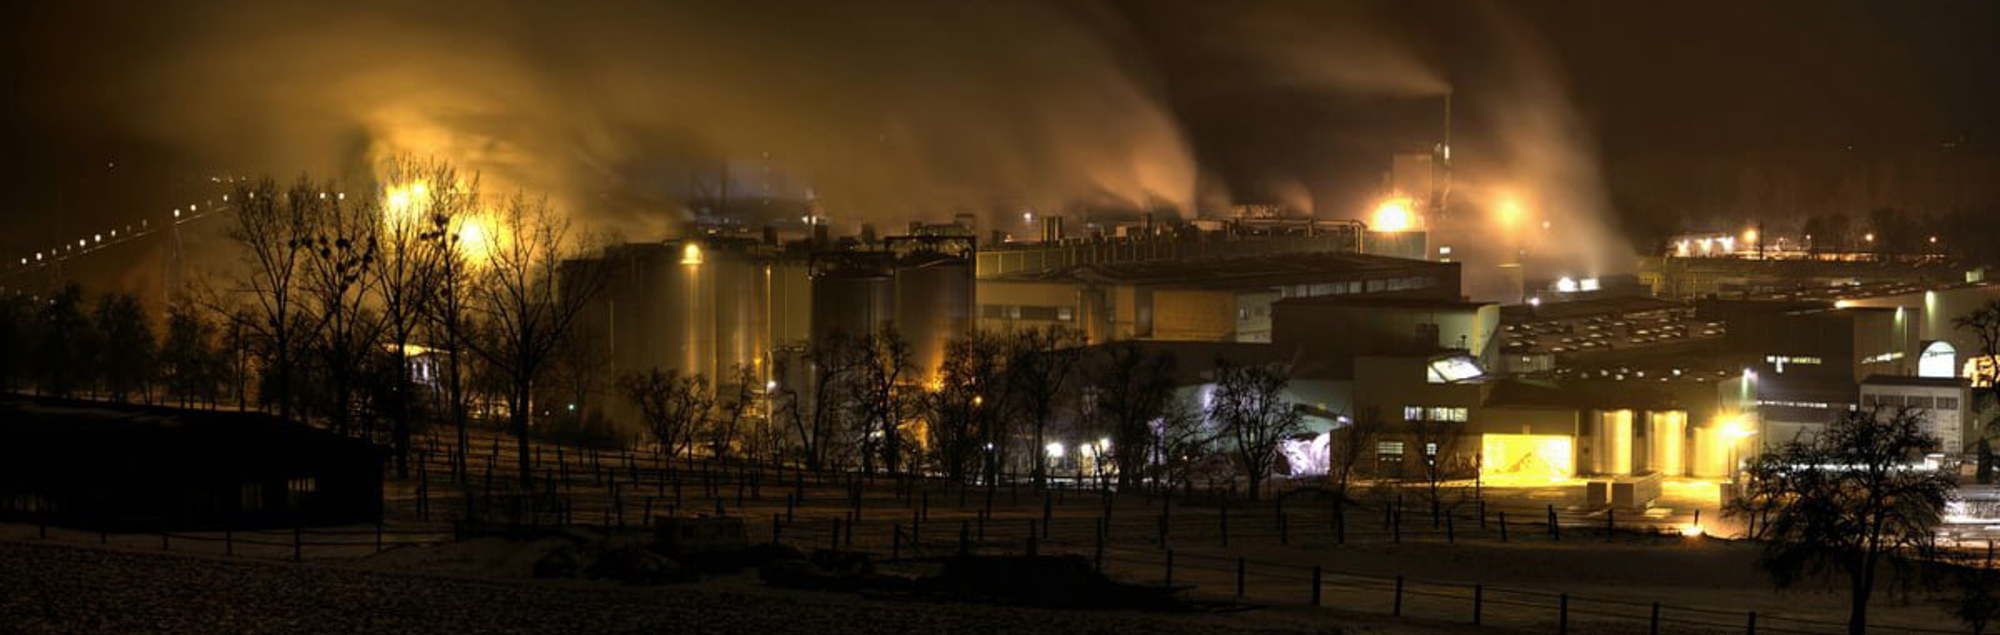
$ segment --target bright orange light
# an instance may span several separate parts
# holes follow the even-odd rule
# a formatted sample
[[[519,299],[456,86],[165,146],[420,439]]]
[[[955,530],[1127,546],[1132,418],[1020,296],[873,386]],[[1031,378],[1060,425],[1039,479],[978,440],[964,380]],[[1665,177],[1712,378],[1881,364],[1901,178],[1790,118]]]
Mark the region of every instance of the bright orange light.
[[[1758,237],[1759,235],[1757,230],[1753,228],[1754,229],[1746,229],[1743,234],[1743,242],[1747,244],[1757,242]]]
[[[1400,232],[1415,229],[1416,218],[1412,209],[1413,201],[1406,197],[1389,198],[1381,203],[1374,212],[1372,221],[1373,229],[1386,232]]]
[[[429,188],[427,183],[421,180],[409,183],[389,186],[384,193],[385,222],[401,222],[413,220],[420,220],[428,204]]]
[[[1679,532],[1686,537],[1699,537],[1705,534],[1705,530],[1702,526],[1690,523],[1682,526]]]
[[[699,265],[703,263],[703,254],[699,246],[693,242],[688,242],[683,249],[683,256],[680,263],[687,265]]]
[[[482,264],[488,260],[490,250],[494,247],[495,236],[481,219],[469,218],[462,221],[457,234],[457,246],[472,264]]]
[[[1503,227],[1510,228],[1518,224],[1525,213],[1523,207],[1518,200],[1511,198],[1505,198],[1495,207],[1495,220]]]

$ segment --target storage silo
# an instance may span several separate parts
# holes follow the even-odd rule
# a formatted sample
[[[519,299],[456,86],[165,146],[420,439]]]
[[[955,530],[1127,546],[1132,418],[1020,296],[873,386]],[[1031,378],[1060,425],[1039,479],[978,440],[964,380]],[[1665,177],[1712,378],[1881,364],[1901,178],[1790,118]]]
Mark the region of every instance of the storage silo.
[[[904,257],[895,272],[896,314],[895,326],[910,347],[912,364],[918,377],[930,378],[941,365],[949,340],[968,336],[973,328],[974,275],[971,262],[963,257],[920,251]]]

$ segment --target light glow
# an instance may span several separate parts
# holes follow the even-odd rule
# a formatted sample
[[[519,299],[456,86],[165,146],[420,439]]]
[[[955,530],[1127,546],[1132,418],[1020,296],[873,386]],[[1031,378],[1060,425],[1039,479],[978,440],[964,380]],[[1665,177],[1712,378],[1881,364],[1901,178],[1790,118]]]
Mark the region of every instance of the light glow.
[[[681,260],[681,264],[688,265],[699,265],[703,263],[704,256],[699,246],[693,242],[689,242],[684,246]]]
[[[1372,218],[1373,229],[1385,232],[1400,232],[1415,229],[1416,219],[1413,209],[1413,200],[1406,197],[1397,197],[1385,200],[1374,211]]]
[[[1567,480],[1574,472],[1573,440],[1567,435],[1485,434],[1481,436],[1481,457],[1480,472],[1484,479],[1514,479],[1537,482],[1549,482]]]

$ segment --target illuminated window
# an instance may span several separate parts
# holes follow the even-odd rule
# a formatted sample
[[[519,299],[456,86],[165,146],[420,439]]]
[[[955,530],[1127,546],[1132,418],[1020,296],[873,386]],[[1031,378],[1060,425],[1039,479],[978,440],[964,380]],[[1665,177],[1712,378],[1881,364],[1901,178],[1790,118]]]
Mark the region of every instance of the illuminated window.
[[[287,501],[291,507],[299,507],[307,500],[317,492],[317,481],[315,477],[298,477],[287,480]]]
[[[264,489],[260,483],[247,483],[242,486],[240,497],[240,510],[245,511],[257,511],[265,508]]]
[[[1406,421],[1419,421],[1424,419],[1424,408],[1420,406],[1405,406],[1403,409],[1403,419]]]
[[[1425,444],[1424,452],[1428,456],[1435,456],[1438,451],[1438,444],[1433,442]]]

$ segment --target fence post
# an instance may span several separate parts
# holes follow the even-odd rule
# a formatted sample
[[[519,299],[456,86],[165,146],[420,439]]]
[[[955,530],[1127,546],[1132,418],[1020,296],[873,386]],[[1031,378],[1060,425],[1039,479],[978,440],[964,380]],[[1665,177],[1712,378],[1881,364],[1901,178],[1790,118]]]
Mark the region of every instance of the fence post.
[[[378,553],[383,550],[383,524],[379,519],[375,525],[375,551]]]
[[[1659,635],[1660,605],[1656,600],[1651,606],[1651,611],[1649,621],[1649,635]]]
[[[1506,515],[1506,511],[1500,511],[1498,514],[1499,529],[1502,542],[1508,542],[1508,532]]]
[[[1219,528],[1221,545],[1227,547],[1229,540],[1228,522],[1229,516],[1228,511],[1229,509],[1226,500],[1221,507],[1219,516],[1220,524]]]
[[[1746,635],[1756,635],[1757,617],[1757,612],[1753,610],[1748,612],[1746,631]]]
[[[1031,558],[1037,557],[1038,551],[1037,537],[1032,535],[1027,538],[1026,545],[1026,555]]]
[[[1472,625],[1482,625],[1483,601],[1483,584],[1474,584],[1472,619]]]
[[[1100,573],[1103,571],[1103,557],[1105,534],[1108,527],[1108,518],[1106,519],[1100,519],[1096,526],[1095,538],[1094,565],[1095,570]]]
[[[226,527],[225,530],[225,555],[229,556],[233,556],[233,529]]]
[[[782,529],[781,518],[781,514],[772,513],[772,544],[781,544]]]
[[[832,529],[830,543],[830,550],[838,551],[841,545],[840,537],[842,520],[838,518],[832,519]]]
[[[1552,504],[1547,505],[1547,513],[1549,532],[1553,540],[1560,541],[1560,528],[1557,517]]]
[[[1344,503],[1344,496],[1335,499],[1334,520],[1334,525],[1337,544],[1344,545],[1345,541],[1345,526]]]
[[[1448,544],[1455,542],[1454,518],[1448,515],[1444,519]]]
[[[892,526],[892,560],[896,560],[900,558],[900,551],[902,539],[902,532],[900,522]]]
[[[1607,542],[1611,540],[1615,531],[1615,509],[1607,509],[1607,520],[1605,528],[1605,537]]]
[[[961,530],[959,538],[959,547],[958,551],[960,556],[967,556],[970,552],[970,521],[961,520]]]
[[[1236,597],[1241,598],[1245,597],[1245,575],[1246,561],[1244,557],[1238,556],[1236,564]]]
[[[1392,612],[1393,616],[1400,617],[1402,613],[1404,585],[1405,581],[1403,576],[1397,575],[1395,581],[1394,598]]]
[[[1322,567],[1316,564],[1312,570],[1311,605],[1315,607],[1321,606],[1322,582]]]
[[[1288,528],[1288,516],[1281,511],[1277,517],[1277,521],[1281,545],[1289,545]]]
[[[302,528],[295,524],[294,531],[294,548],[293,561],[298,562],[302,560]]]
[[[1052,498],[1045,492],[1043,497],[1042,522],[1045,527],[1052,517]]]
[[[164,527],[160,529],[161,549],[164,551],[170,550],[169,543],[169,536]]]
[[[1558,635],[1566,635],[1568,624],[1568,597],[1566,592],[1559,595],[1559,610]]]
[[[1163,586],[1171,587],[1173,582],[1174,556],[1174,551],[1170,549],[1165,550],[1165,577]]]
[[[1485,502],[1482,498],[1476,501],[1477,504],[1479,528],[1483,530],[1487,528],[1487,515]]]
[[[1401,530],[1401,511],[1400,506],[1390,513],[1390,525],[1392,532],[1392,539],[1394,543],[1400,544]]]

